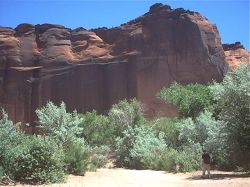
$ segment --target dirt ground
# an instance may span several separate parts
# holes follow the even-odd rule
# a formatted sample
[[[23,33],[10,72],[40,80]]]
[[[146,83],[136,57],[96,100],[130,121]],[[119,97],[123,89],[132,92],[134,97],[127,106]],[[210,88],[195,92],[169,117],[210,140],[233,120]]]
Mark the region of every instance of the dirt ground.
[[[201,179],[200,174],[202,172],[184,173],[186,174],[179,173],[177,174],[167,173],[163,171],[141,170],[131,170],[118,168],[116,169],[100,169],[96,172],[87,172],[85,176],[77,176],[69,175],[66,183],[60,184],[42,185],[42,187],[250,187],[250,177],[245,176],[241,174],[237,173],[230,172],[212,171],[211,179]],[[23,185],[19,184],[14,187],[29,187],[32,185]]]

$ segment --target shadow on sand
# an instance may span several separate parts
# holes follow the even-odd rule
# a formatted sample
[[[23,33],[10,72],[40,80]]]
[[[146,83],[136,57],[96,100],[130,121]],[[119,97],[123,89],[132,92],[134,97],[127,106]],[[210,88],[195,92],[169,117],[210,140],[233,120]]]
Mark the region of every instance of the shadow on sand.
[[[210,178],[209,179],[206,174],[206,177],[202,178],[201,175],[197,175],[190,177],[186,178],[189,180],[204,180],[208,179],[213,180],[221,180],[226,179],[241,178],[246,178],[250,177],[250,174],[248,173],[231,173],[229,174],[225,173],[221,173],[215,174],[217,173],[212,173]]]

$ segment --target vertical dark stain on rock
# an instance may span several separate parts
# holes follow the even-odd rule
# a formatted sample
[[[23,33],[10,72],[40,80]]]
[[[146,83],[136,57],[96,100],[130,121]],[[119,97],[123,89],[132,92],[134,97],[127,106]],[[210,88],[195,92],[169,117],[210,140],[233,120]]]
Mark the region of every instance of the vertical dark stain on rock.
[[[35,109],[44,105],[50,100],[58,104],[62,101],[66,102],[69,111],[76,109],[81,113],[95,109],[99,112],[107,113],[112,105],[125,98],[137,98],[144,104],[146,117],[151,118],[160,115],[174,116],[178,113],[175,108],[162,103],[154,96],[162,87],[169,86],[174,80],[186,85],[192,82],[205,83],[214,80],[221,81],[228,68],[217,28],[204,17],[198,13],[182,9],[171,9],[169,5],[154,4],[147,13],[118,27],[112,28],[101,28],[89,30],[79,28],[72,30],[60,25],[48,24],[37,25],[21,24],[15,29],[0,27],[0,105],[6,109],[12,120],[35,124]]]

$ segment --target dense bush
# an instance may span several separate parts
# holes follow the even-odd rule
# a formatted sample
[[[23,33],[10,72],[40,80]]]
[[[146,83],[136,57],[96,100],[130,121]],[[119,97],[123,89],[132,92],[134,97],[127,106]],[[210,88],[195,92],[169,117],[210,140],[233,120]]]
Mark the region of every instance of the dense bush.
[[[137,133],[137,128],[135,129],[129,126],[127,129],[122,132],[123,133],[122,137],[117,137],[115,147],[116,145],[116,161],[118,166],[133,167],[134,164],[130,162],[133,160],[130,154],[130,150],[132,150],[135,141],[135,137],[138,132]]]
[[[137,132],[133,146],[131,150],[130,151],[130,155],[134,164],[132,164],[138,168],[159,169],[155,167],[155,159],[158,154],[162,150],[166,148],[166,146],[165,142],[163,138],[164,134],[160,133],[157,137],[152,131],[152,129],[142,128],[138,128],[134,130],[138,131]]]
[[[12,159],[10,157],[12,154],[14,148],[18,146],[23,139],[24,138],[21,132],[18,124],[13,124],[13,122],[8,119],[8,117],[7,113],[3,110],[2,111],[2,116],[0,120],[0,165],[2,168],[2,170],[1,171],[8,175],[12,174],[11,173],[11,169],[14,167],[11,165],[11,161],[13,163]]]
[[[63,152],[62,147],[58,146],[54,140],[49,137],[43,136],[25,136],[22,140],[18,145],[12,147],[12,149],[8,150],[7,156],[8,156],[5,160],[4,168],[6,173],[11,177],[16,180],[26,180],[31,181],[37,183],[45,183],[62,181],[64,179],[63,158]]]
[[[185,147],[185,146],[180,150],[178,152],[175,159],[176,159],[175,162],[176,163],[180,166],[180,171],[182,172],[186,172],[195,170],[200,169],[201,157],[202,150],[200,146],[198,145],[192,145],[194,146],[189,147],[191,146]]]
[[[117,104],[113,105],[108,115],[110,121],[112,132],[111,132],[113,137],[122,137],[123,135],[123,131],[129,128],[130,127],[134,128],[143,124],[145,119],[144,119],[141,105],[137,100],[133,99],[128,101],[127,100],[123,100],[121,101]]]
[[[182,150],[178,150],[173,148],[167,148],[162,150],[156,155],[155,156],[155,160],[152,161],[151,164],[154,163],[153,167],[150,168],[152,169],[163,170],[173,172],[186,172],[196,170],[200,168],[200,155],[201,151],[197,148],[193,149],[188,147],[184,147]]]
[[[154,157],[158,152],[159,151],[165,147],[166,147],[164,140],[162,136],[158,137],[154,134],[153,134],[152,130],[144,127],[137,127],[133,128],[129,126],[126,130],[123,131],[123,137],[121,138],[117,138],[117,147],[116,151],[118,164],[122,165],[123,166],[135,168],[151,168],[150,163],[154,158]]]
[[[90,153],[89,155],[90,150],[88,146],[85,142],[84,139],[80,137],[83,132],[83,128],[79,126],[82,123],[83,119],[78,115],[76,111],[72,113],[67,113],[65,104],[63,102],[59,107],[50,102],[44,107],[36,110],[37,115],[39,124],[41,129],[46,132],[46,134],[54,138],[58,145],[62,145],[64,152],[65,156],[64,160],[67,172],[82,175],[87,171],[87,165],[89,161]]]
[[[210,88],[217,102],[217,110],[220,111],[219,115],[219,119],[225,122],[223,126],[223,131],[225,135],[226,144],[227,144],[230,155],[231,163],[234,163],[235,166],[240,166],[246,169],[250,170],[250,107],[250,63],[244,63],[234,72],[229,73],[220,84],[216,83],[212,86]]]
[[[105,167],[106,165],[109,161],[109,155],[111,151],[111,150],[108,146],[102,145],[104,146],[97,146],[92,148],[91,151],[91,155],[90,160],[91,158],[91,164],[92,164],[97,168]]]
[[[201,147],[209,152],[213,158],[214,162],[221,162],[224,158],[225,160],[226,152],[225,147],[226,147],[225,143],[223,140],[223,133],[221,129],[223,122],[219,121],[216,121],[211,112],[205,111],[205,112],[200,114],[195,120],[188,118],[178,123],[179,135],[179,139],[182,146],[191,146],[197,144],[199,144]]]
[[[8,116],[5,111],[2,111],[2,117],[0,120],[0,165],[4,166],[4,161],[6,156],[5,154],[14,147],[18,145],[21,141],[23,136],[22,135],[20,131],[19,124],[13,124],[13,122],[8,119]]]
[[[93,112],[88,112],[84,114],[82,114],[79,116],[83,119],[82,121],[79,125],[82,129],[80,136],[84,138],[84,139],[88,144],[92,146],[96,146],[108,144],[112,141],[112,137],[110,124],[107,116],[97,114],[96,111],[91,111]]]
[[[180,119],[174,118],[169,118],[163,117],[161,118],[160,118],[150,121],[147,122],[146,125],[152,128],[152,129],[156,134],[163,133],[165,134],[164,138],[167,145],[167,146],[176,148],[180,146],[179,139],[178,140],[179,134],[179,132],[177,126],[178,122],[180,122]]]
[[[0,164],[0,185],[1,183],[1,182],[5,172],[4,173],[4,169]]]
[[[68,173],[80,175],[84,175],[88,168],[88,167],[90,160],[90,147],[85,144],[84,142],[79,139],[78,141],[70,142],[67,143],[64,147],[65,157],[64,159],[66,170]]]
[[[190,117],[194,118],[194,117],[198,116],[198,114],[211,106],[213,99],[212,95],[207,85],[197,84],[190,84],[186,86],[183,86],[175,82],[168,88],[164,88],[158,93],[158,97],[164,101],[168,103],[171,103],[177,106],[179,109],[180,114],[184,117]]]
[[[65,144],[68,142],[74,141],[77,137],[82,131],[82,128],[78,125],[84,120],[78,116],[76,110],[72,113],[68,113],[66,110],[66,104],[62,102],[59,107],[55,105],[51,102],[48,102],[47,105],[41,108],[36,110],[36,112],[38,119],[39,124],[41,129],[47,133],[48,135],[52,136],[57,139],[57,140],[63,144]]]
[[[176,149],[167,147],[168,148],[163,149],[160,151],[155,155],[155,159],[151,164],[151,169],[160,170],[171,172],[175,172],[176,171],[176,167],[178,163],[177,162],[176,158],[177,158],[178,151]]]
[[[8,121],[8,115],[3,111],[2,119],[1,117],[0,122],[0,164],[5,174],[16,180],[30,180],[33,182],[43,183],[46,182],[56,182],[60,181],[64,178],[63,161],[63,155],[62,150],[52,139],[48,137],[34,136],[30,136],[23,134],[20,130],[18,125],[14,125],[9,119]]]

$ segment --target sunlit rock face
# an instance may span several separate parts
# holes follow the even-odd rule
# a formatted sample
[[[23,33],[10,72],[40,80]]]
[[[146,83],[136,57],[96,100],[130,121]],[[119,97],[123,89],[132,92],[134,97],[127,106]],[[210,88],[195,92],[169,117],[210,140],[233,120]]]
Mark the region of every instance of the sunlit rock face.
[[[101,28],[89,30],[78,28],[73,30],[60,25],[48,24],[37,25],[21,24],[15,29],[0,27],[0,103],[7,111],[12,120],[33,123],[36,119],[34,110],[44,105],[50,100],[57,104],[62,101],[66,102],[69,112],[76,108],[78,112],[90,111],[94,109],[102,113],[107,113],[112,105],[125,98],[138,98],[143,104],[146,117],[151,118],[164,115],[171,116],[177,115],[177,110],[172,106],[164,104],[154,96],[163,86],[169,86],[174,80],[183,84],[194,82],[205,83],[214,80],[221,81],[228,69],[217,28],[204,17],[198,13],[182,9],[173,9],[169,6],[161,4],[154,4],[146,14],[120,26],[111,29]]]
[[[234,71],[236,69],[240,66],[240,64],[244,62],[249,62],[250,64],[250,51],[245,49],[243,45],[239,42],[235,42],[234,44],[223,44],[223,48],[225,52],[226,62],[228,63],[230,70]]]

